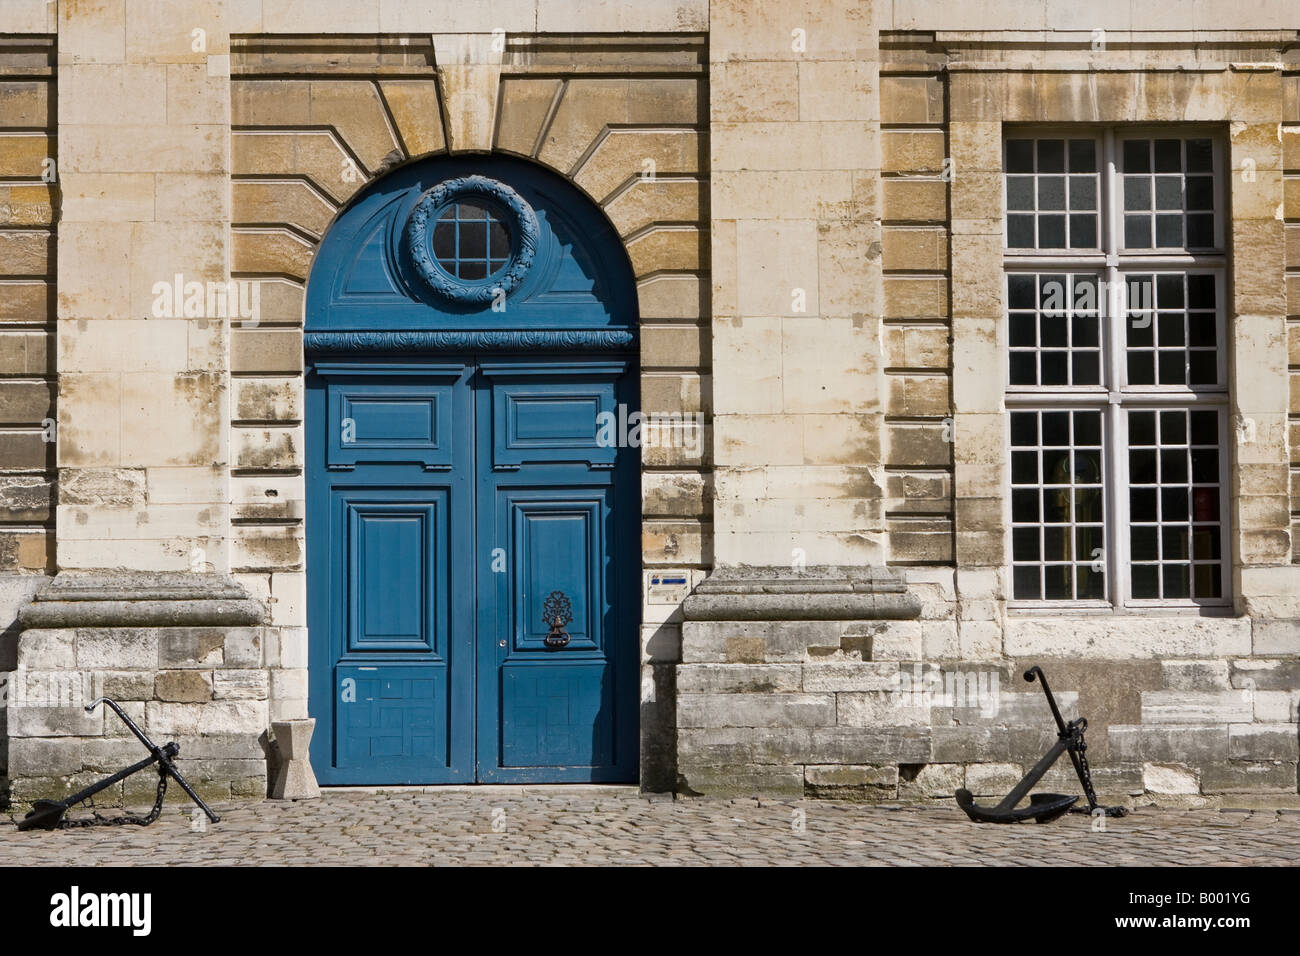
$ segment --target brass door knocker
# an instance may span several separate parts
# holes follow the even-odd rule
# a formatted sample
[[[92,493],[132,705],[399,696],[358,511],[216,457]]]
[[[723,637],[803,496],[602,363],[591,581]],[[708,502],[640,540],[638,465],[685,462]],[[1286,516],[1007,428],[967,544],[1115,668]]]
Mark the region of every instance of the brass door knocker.
[[[563,592],[556,590],[545,599],[542,618],[543,622],[551,629],[543,640],[548,647],[559,648],[566,646],[571,640],[570,635],[562,629],[573,620],[570,600]]]

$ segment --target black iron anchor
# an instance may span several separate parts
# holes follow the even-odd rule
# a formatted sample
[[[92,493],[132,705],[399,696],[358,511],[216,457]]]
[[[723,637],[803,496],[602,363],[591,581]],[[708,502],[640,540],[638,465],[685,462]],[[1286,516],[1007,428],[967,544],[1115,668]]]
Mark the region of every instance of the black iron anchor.
[[[976,804],[970,791],[963,788],[955,792],[956,802],[974,822],[1011,823],[1032,819],[1039,823],[1046,823],[1068,812],[1102,813],[1109,817],[1124,817],[1129,810],[1119,806],[1101,807],[1097,801],[1086,756],[1085,732],[1088,720],[1081,717],[1067,723],[1063,720],[1041,667],[1034,665],[1023,674],[1027,682],[1040,681],[1058,729],[1058,740],[998,805],[990,808]],[[1037,782],[1054,764],[1064,752],[1068,753],[1088,799],[1088,808],[1074,807],[1079,796],[1045,793],[1032,794],[1028,806],[1017,806]]]
[[[84,708],[88,713],[101,703],[108,705],[150,752],[150,756],[74,794],[63,801],[39,800],[34,803],[33,808],[17,825],[18,830],[67,828],[100,825],[148,825],[155,821],[161,813],[168,777],[173,778],[213,824],[221,820],[202,800],[183,777],[173,762],[180,749],[178,744],[170,742],[160,747],[154,744],[114,700],[102,696]],[[92,800],[94,795],[138,772],[156,764],[158,765],[159,780],[155,805],[149,814],[143,817],[127,815],[108,817],[95,816],[86,819],[64,820],[65,814],[75,805]]]

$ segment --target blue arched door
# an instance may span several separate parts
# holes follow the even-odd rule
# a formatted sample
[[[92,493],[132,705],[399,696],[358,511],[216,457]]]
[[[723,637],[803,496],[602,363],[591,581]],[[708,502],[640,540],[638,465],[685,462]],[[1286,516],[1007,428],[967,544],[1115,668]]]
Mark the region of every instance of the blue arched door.
[[[307,359],[306,431],[310,710],[318,722],[311,761],[324,784],[631,781],[637,774],[639,472],[635,448],[618,438],[637,404],[636,313],[632,274],[618,236],[597,208],[564,180],[523,161],[480,157],[428,160],[398,169],[370,186],[341,214],[321,244],[308,286],[305,340]]]

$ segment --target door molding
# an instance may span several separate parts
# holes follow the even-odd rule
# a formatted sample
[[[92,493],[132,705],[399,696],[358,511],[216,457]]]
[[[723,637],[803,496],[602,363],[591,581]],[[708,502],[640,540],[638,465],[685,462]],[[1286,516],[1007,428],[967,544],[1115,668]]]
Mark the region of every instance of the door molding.
[[[526,330],[491,330],[351,332],[309,332],[304,334],[304,348],[309,353],[385,353],[491,351],[633,351],[638,346],[638,335],[635,329],[530,329]]]

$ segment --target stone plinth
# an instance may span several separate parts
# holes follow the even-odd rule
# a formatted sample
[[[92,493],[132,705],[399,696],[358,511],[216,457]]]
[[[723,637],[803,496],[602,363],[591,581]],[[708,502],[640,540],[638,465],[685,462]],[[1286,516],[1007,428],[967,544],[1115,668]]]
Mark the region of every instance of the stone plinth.
[[[806,789],[852,789],[844,781],[860,781],[857,790],[879,796],[896,796],[899,764],[926,763],[931,757],[930,727],[903,708],[893,714],[888,701],[900,674],[897,660],[873,660],[877,641],[889,652],[914,629],[919,635],[921,604],[899,571],[880,567],[787,569],[789,568],[720,567],[683,603],[682,660],[677,673],[678,791],[698,795],[767,794],[802,797]]]
[[[17,660],[8,702],[9,773],[12,798],[16,803],[61,796],[139,759],[139,745],[116,720],[84,712],[84,706],[98,696],[112,697],[154,740],[180,744],[179,767],[204,799],[219,800],[265,794],[267,764],[261,741],[270,722],[271,679],[267,666],[267,644],[274,636],[263,607],[228,575],[169,572],[63,572],[42,588],[20,612]],[[153,783],[141,776],[103,793],[100,804],[151,800]]]

